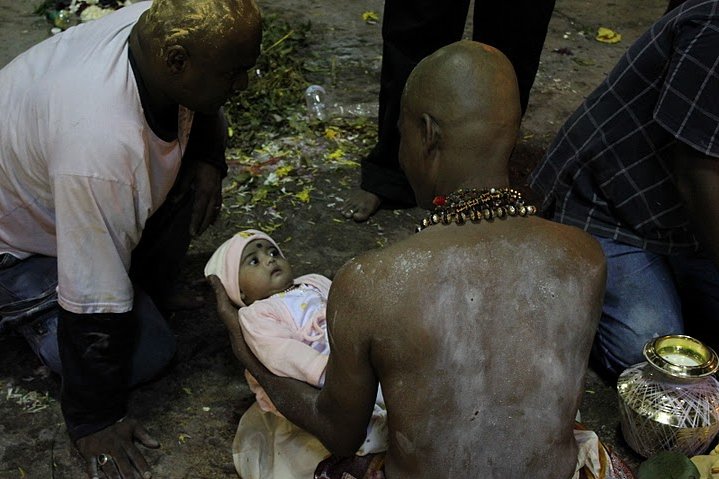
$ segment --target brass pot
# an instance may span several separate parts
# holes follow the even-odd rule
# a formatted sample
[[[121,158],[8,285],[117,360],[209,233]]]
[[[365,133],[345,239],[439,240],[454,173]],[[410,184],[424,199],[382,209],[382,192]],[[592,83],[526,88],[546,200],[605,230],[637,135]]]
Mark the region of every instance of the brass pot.
[[[713,350],[696,339],[682,335],[671,335],[655,338],[646,344],[643,352],[647,361],[627,368],[619,377],[617,387],[618,392],[623,436],[631,448],[643,457],[649,457],[661,451],[677,451],[689,456],[700,454],[708,448],[719,431],[719,383],[713,375],[719,367],[719,359]]]

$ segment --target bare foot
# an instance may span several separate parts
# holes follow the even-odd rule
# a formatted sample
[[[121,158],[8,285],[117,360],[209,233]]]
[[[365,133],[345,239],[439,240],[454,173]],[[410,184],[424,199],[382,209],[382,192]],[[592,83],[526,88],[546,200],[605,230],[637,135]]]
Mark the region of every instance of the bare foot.
[[[357,222],[362,222],[366,221],[378,210],[381,203],[380,197],[370,192],[360,189],[353,189],[350,193],[342,209],[342,215],[348,219],[352,219]]]

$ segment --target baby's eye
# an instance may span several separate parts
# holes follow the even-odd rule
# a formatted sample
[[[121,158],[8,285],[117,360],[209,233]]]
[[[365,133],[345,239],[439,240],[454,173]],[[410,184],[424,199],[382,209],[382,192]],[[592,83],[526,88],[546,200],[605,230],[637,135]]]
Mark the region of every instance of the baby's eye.
[[[249,264],[251,265],[255,265],[259,263],[258,259],[256,258],[252,258],[249,260]]]
[[[274,249],[272,249],[269,251],[269,255],[275,257],[273,256],[278,256],[279,254],[278,250]]]

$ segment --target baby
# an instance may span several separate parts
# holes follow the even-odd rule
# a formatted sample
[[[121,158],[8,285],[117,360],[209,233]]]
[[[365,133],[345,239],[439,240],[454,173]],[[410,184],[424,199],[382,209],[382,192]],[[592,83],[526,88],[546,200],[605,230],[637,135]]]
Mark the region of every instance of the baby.
[[[309,274],[294,278],[291,267],[274,240],[263,232],[250,229],[237,233],[216,250],[205,267],[204,276],[216,275],[221,281],[230,299],[239,307],[238,318],[246,343],[261,362],[274,374],[304,381],[316,387],[322,387],[329,353],[326,317],[326,307],[331,281],[320,274]],[[261,427],[279,443],[277,429],[270,431],[269,423],[289,427],[255,378],[245,371],[245,376],[261,410],[279,416],[281,420],[264,417],[259,421],[250,417],[253,413],[251,407],[240,422],[234,448],[246,438],[257,436],[259,432],[246,429]],[[364,455],[386,450],[386,413],[380,389],[366,440],[357,455]],[[245,463],[242,477],[277,477],[279,473],[248,473]],[[244,444],[243,449],[253,449]]]

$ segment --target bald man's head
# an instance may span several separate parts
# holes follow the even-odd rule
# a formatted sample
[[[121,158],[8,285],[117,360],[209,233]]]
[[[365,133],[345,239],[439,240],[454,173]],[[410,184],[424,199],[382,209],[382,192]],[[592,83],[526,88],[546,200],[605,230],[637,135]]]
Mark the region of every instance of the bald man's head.
[[[502,53],[493,47],[472,41],[460,41],[444,47],[421,61],[408,78],[402,98],[400,121],[401,144],[399,157],[400,163],[414,191],[418,204],[430,208],[433,195],[444,195],[472,181],[476,184],[491,183],[495,186],[505,186],[508,181],[507,162],[516,142],[521,116],[518,88],[512,65]]]
[[[421,61],[408,78],[403,96],[403,107],[414,114],[428,113],[436,120],[449,126],[463,126],[466,122],[489,120],[511,126],[518,127],[521,117],[518,88],[514,71],[510,62],[500,51],[490,46],[476,42],[463,40],[444,47]]]

